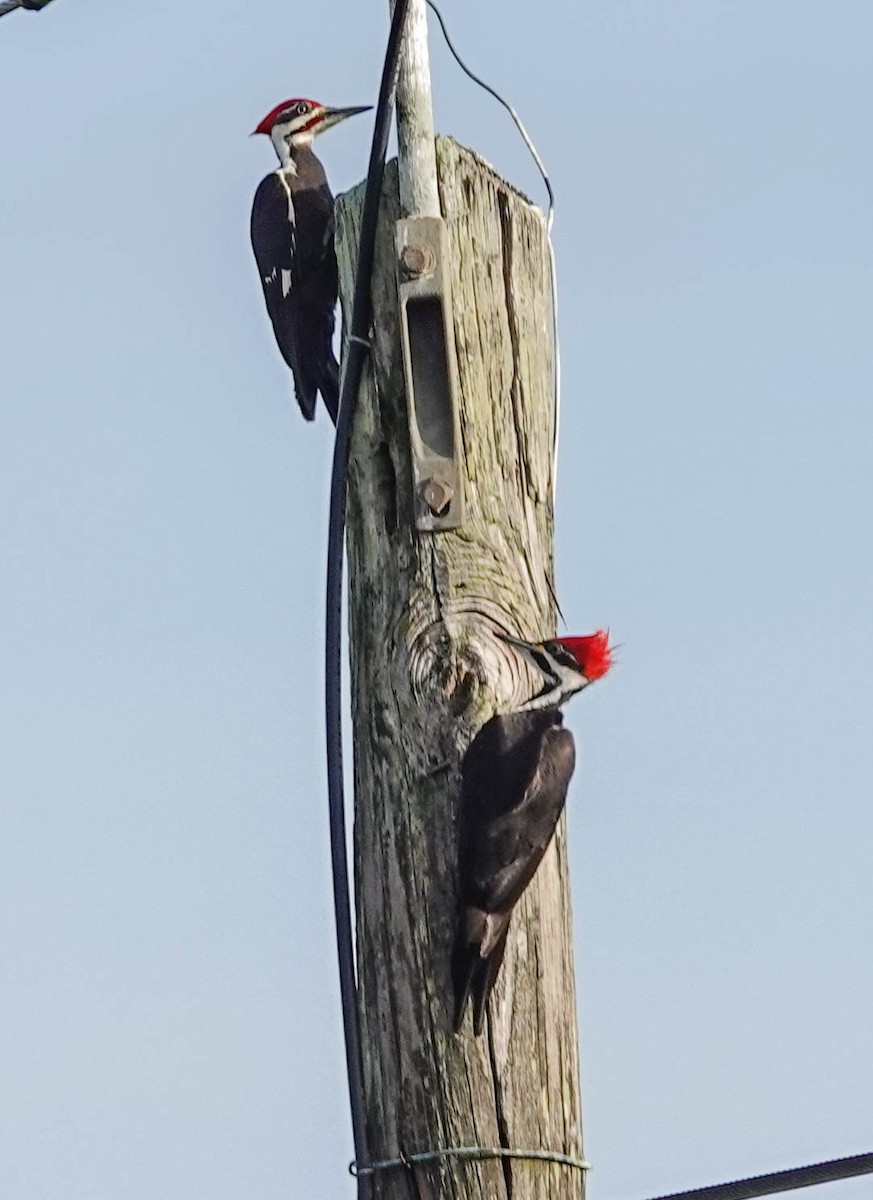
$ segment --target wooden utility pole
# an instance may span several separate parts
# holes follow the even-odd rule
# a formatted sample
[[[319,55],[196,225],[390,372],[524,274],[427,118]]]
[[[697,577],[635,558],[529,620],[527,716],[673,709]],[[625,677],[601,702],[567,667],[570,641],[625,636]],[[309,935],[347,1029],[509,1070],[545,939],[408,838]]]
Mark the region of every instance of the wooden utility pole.
[[[506,956],[483,1036],[453,1032],[450,957],[457,916],[456,869],[461,756],[475,733],[495,710],[517,707],[537,685],[495,630],[541,639],[555,630],[552,597],[552,478],[551,297],[545,224],[542,214],[475,155],[442,137],[435,144],[439,205],[449,229],[465,484],[463,525],[447,533],[416,529],[398,310],[395,223],[402,214],[396,162],[387,168],[372,290],[374,318],[372,367],[361,393],[352,440],[347,532],[355,769],[355,852],[359,998],[370,1154],[374,1161],[462,1146],[552,1151],[581,1160],[582,1148],[571,924],[564,822],[513,918]],[[575,1200],[584,1195],[584,1175],[578,1168],[549,1162],[492,1158],[479,1161],[449,1159],[424,1167],[376,1172],[371,1184],[375,1200]],[[344,315],[348,319],[362,197],[360,186],[337,201],[337,241]]]

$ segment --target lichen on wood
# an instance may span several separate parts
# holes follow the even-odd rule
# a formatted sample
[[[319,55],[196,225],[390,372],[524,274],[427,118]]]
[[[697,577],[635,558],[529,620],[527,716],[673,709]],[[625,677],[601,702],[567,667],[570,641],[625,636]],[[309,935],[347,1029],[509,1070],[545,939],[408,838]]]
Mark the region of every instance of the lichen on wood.
[[[528,670],[494,632],[502,630],[533,639],[552,634],[552,482],[551,297],[545,224],[541,213],[475,154],[442,137],[437,141],[440,199],[452,246],[454,329],[459,361],[466,517],[461,530],[420,534],[414,527],[392,236],[398,211],[396,162],[387,166],[373,286],[373,351],[354,426],[348,500],[349,607],[355,775],[355,859],[359,990],[370,1147],[374,1159],[465,1144],[551,1150],[578,1157],[582,1155],[574,977],[564,821],[515,915],[485,1034],[453,1034],[449,963],[456,916],[456,827],[462,754],[477,730],[494,711],[518,705],[535,687]],[[584,1195],[584,1178],[572,1168],[542,1163],[491,1160],[417,1169],[421,1195],[458,1200],[567,1200]],[[337,242],[344,312],[350,304],[362,195],[361,186],[338,199]],[[412,1193],[404,1171],[374,1175],[375,1197],[407,1200]]]

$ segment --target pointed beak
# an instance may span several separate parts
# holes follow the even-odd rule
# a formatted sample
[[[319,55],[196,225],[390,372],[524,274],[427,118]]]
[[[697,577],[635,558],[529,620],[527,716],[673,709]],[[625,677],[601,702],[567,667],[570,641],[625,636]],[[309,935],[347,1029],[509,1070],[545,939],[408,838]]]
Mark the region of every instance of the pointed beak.
[[[322,132],[340,123],[349,117],[371,110],[373,106],[355,106],[336,108],[324,108],[322,118],[318,128],[318,132]]]

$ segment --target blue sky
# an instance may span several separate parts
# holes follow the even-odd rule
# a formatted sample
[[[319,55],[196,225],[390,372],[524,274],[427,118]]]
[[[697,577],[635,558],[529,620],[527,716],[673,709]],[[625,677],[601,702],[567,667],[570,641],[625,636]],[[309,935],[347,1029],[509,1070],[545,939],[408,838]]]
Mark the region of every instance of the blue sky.
[[[298,93],[345,105],[375,97],[388,5],[343,0],[334,6],[61,0],[39,14],[17,12],[0,22],[2,341],[0,749],[0,1194],[22,1200],[352,1196],[345,1165],[351,1155],[332,940],[320,699],[323,565],[330,429],[302,427],[266,319],[247,239],[248,205],[272,151],[247,133],[278,100]],[[514,0],[443,1],[452,32],[469,61],[519,106],[556,183],[564,387],[557,553],[561,604],[573,631],[608,623],[623,646],[620,670],[567,712],[581,752],[569,815],[591,1198],[625,1200],[871,1148],[873,1029],[873,756],[870,689],[873,667],[871,243],[871,6],[788,0],[550,0],[533,9]],[[433,33],[436,121],[537,197],[542,190],[506,115],[459,74]],[[322,149],[337,190],[363,175],[371,125],[364,117],[330,134]],[[864,1180],[820,1191],[843,1200],[870,1193]]]

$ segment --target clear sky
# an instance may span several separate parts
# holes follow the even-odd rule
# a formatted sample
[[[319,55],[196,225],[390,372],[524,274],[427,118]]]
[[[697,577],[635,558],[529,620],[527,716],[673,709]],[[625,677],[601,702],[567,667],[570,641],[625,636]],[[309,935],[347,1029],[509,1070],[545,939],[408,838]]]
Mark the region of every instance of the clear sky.
[[[269,330],[247,239],[248,205],[273,151],[247,134],[274,103],[297,93],[344,105],[374,100],[387,24],[387,3],[59,0],[40,14],[17,12],[0,21],[0,385],[2,809],[0,813],[0,1195],[10,1200],[311,1199],[353,1196],[328,871],[320,680],[329,426],[303,427]],[[873,12],[868,0],[544,0],[443,0],[453,35],[472,63],[516,102],[555,177],[565,385],[557,548],[559,596],[573,632],[607,623],[623,646],[620,670],[567,710],[582,755],[569,806],[591,1200],[625,1200],[873,1148],[873,704],[871,111]],[[538,198],[542,189],[504,112],[460,75],[433,33],[436,120]],[[337,190],[364,174],[370,117],[331,132],[321,147]],[[864,1180],[820,1190],[834,1200],[870,1196]]]

